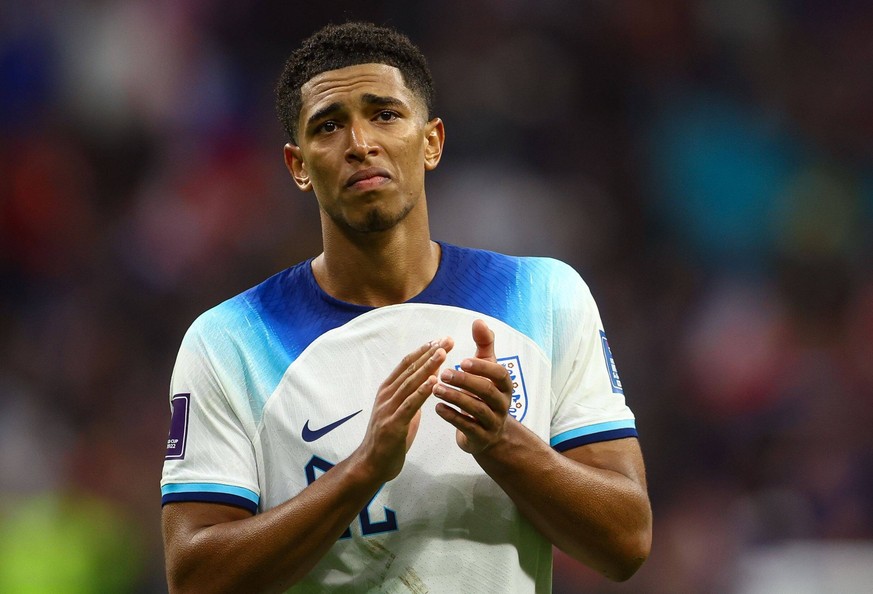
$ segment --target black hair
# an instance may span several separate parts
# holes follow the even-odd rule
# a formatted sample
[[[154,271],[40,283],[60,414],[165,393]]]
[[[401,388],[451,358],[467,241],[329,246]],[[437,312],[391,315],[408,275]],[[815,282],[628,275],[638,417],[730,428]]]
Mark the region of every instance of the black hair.
[[[327,25],[302,42],[301,46],[289,56],[276,87],[276,105],[278,116],[291,142],[296,143],[301,105],[301,87],[315,76],[324,72],[360,64],[377,63],[396,67],[400,72],[406,85],[422,99],[426,107],[428,119],[433,117],[434,90],[432,77],[425,58],[419,49],[403,34],[393,29],[364,22],[350,22],[338,25]]]

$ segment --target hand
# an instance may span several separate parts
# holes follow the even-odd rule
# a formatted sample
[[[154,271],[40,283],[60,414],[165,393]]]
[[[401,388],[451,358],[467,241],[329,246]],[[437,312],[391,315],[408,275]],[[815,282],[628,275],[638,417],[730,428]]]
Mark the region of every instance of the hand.
[[[460,370],[444,369],[440,377],[444,383],[435,385],[432,390],[436,396],[455,407],[440,402],[436,408],[436,413],[457,428],[456,440],[461,449],[473,455],[480,454],[497,443],[502,437],[514,388],[508,371],[496,361],[494,350],[494,334],[483,320],[476,320],[472,327],[472,335],[477,347],[475,357],[462,360]]]
[[[446,358],[447,353],[455,345],[450,337],[423,345],[407,355],[379,387],[366,434],[358,451],[380,482],[391,480],[398,475],[405,461],[405,456],[415,437],[420,423],[421,407],[437,383],[435,374]]]

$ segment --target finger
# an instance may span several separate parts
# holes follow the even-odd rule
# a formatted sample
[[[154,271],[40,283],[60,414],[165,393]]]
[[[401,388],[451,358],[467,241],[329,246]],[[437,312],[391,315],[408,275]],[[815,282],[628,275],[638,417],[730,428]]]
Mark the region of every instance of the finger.
[[[494,349],[494,343],[495,337],[494,333],[483,320],[478,319],[473,322],[472,329],[472,336],[477,348],[475,358],[485,359],[496,363],[496,357]]]
[[[466,392],[481,400],[488,402],[496,398],[499,400],[499,395],[495,394],[496,388],[493,382],[486,378],[467,373],[463,371],[449,368],[445,368],[440,374],[440,379],[446,384]]]
[[[498,416],[495,411],[484,401],[475,396],[442,384],[437,384],[433,389],[433,394],[445,402],[454,406],[475,423],[487,429],[491,429],[499,425]]]
[[[435,408],[438,415],[464,434],[469,441],[484,441],[486,437],[484,428],[473,418],[444,403],[438,403]]]
[[[415,350],[407,354],[386,378],[383,382],[383,386],[390,386],[396,382],[403,374],[409,370],[410,366],[422,357],[435,350],[434,341],[422,345]]]
[[[461,361],[460,366],[462,371],[469,376],[484,378],[493,383],[498,390],[503,393],[511,394],[514,389],[509,371],[504,367],[498,363],[479,359],[468,358]],[[460,377],[455,380],[460,381]]]
[[[433,388],[437,385],[438,381],[435,375],[430,375],[412,393],[401,402],[397,409],[396,414],[397,420],[405,424],[409,423],[424,403],[430,396],[433,392]]]
[[[412,366],[410,372],[389,398],[389,402],[392,402],[394,406],[399,407],[402,403],[407,398],[435,373],[446,359],[446,352],[442,347],[438,347],[426,360],[420,362],[419,366],[413,370]]]
[[[444,369],[440,375],[443,382],[467,391],[484,401],[493,410],[505,415],[509,408],[513,391],[512,380],[507,370],[501,365],[478,359],[467,359],[461,362],[462,370]]]
[[[475,428],[481,430],[482,428],[476,419],[445,403],[440,402],[436,405],[435,410],[441,417],[465,432],[471,431]]]
[[[446,337],[440,338],[437,345],[445,349],[447,353],[451,351],[454,347],[454,341],[452,337],[448,336]]]
[[[453,346],[451,339],[445,339],[435,340],[426,344],[405,356],[401,362],[383,383],[387,388],[389,393],[394,393],[402,383],[408,379],[410,375],[423,367],[437,350],[441,348],[448,350],[443,347],[443,344],[449,344],[450,347]],[[422,381],[427,374],[425,374],[419,382]]]

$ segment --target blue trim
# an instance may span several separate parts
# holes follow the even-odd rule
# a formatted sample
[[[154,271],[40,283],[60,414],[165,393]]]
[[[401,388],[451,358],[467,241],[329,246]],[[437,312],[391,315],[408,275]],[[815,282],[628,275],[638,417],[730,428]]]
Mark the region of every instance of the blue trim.
[[[577,447],[594,443],[607,441],[629,437],[639,437],[635,428],[626,428],[581,436],[564,441],[552,447],[557,451],[564,452]]]
[[[199,501],[225,503],[250,510],[255,514],[259,503],[259,495],[253,491],[242,487],[213,483],[173,483],[165,485],[161,488],[162,498],[162,505],[170,502],[189,501]]]
[[[623,420],[599,423],[579,428],[566,431],[555,436],[550,439],[550,446],[557,449],[564,442],[570,440],[575,440],[598,434],[609,432],[616,430],[633,430],[633,434],[636,435],[635,422],[633,418]],[[588,443],[603,440],[595,438],[588,441]]]
[[[170,493],[162,496],[161,505],[176,502],[198,502],[217,503],[229,505],[245,509],[253,514],[257,513],[257,504],[245,498],[234,495],[224,493],[208,492],[185,492],[181,493]]]
[[[163,486],[161,489],[162,494],[193,492],[211,492],[231,494],[248,499],[255,503],[259,502],[259,495],[255,492],[246,488],[217,483],[172,483]]]

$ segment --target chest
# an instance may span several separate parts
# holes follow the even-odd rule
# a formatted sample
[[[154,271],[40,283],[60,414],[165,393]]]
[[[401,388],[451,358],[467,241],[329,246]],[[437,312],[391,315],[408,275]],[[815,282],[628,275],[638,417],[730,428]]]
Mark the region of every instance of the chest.
[[[274,393],[269,396],[254,444],[264,509],[287,500],[352,452],[364,439],[378,387],[404,356],[424,342],[449,335],[456,341],[445,365],[452,368],[476,352],[470,333],[473,320],[484,316],[465,310],[428,305],[409,305],[358,319],[317,339],[288,369]],[[429,398],[421,408],[421,423],[401,474],[376,495],[389,509],[408,508],[427,515],[430,500],[443,509],[446,496],[464,499],[459,509],[469,507],[476,496],[490,497],[491,482],[471,457],[455,444],[455,429],[435,413],[436,397]],[[547,441],[552,404],[549,365],[533,341],[498,320],[485,319],[494,332],[497,357],[513,378],[514,392],[511,414]]]

